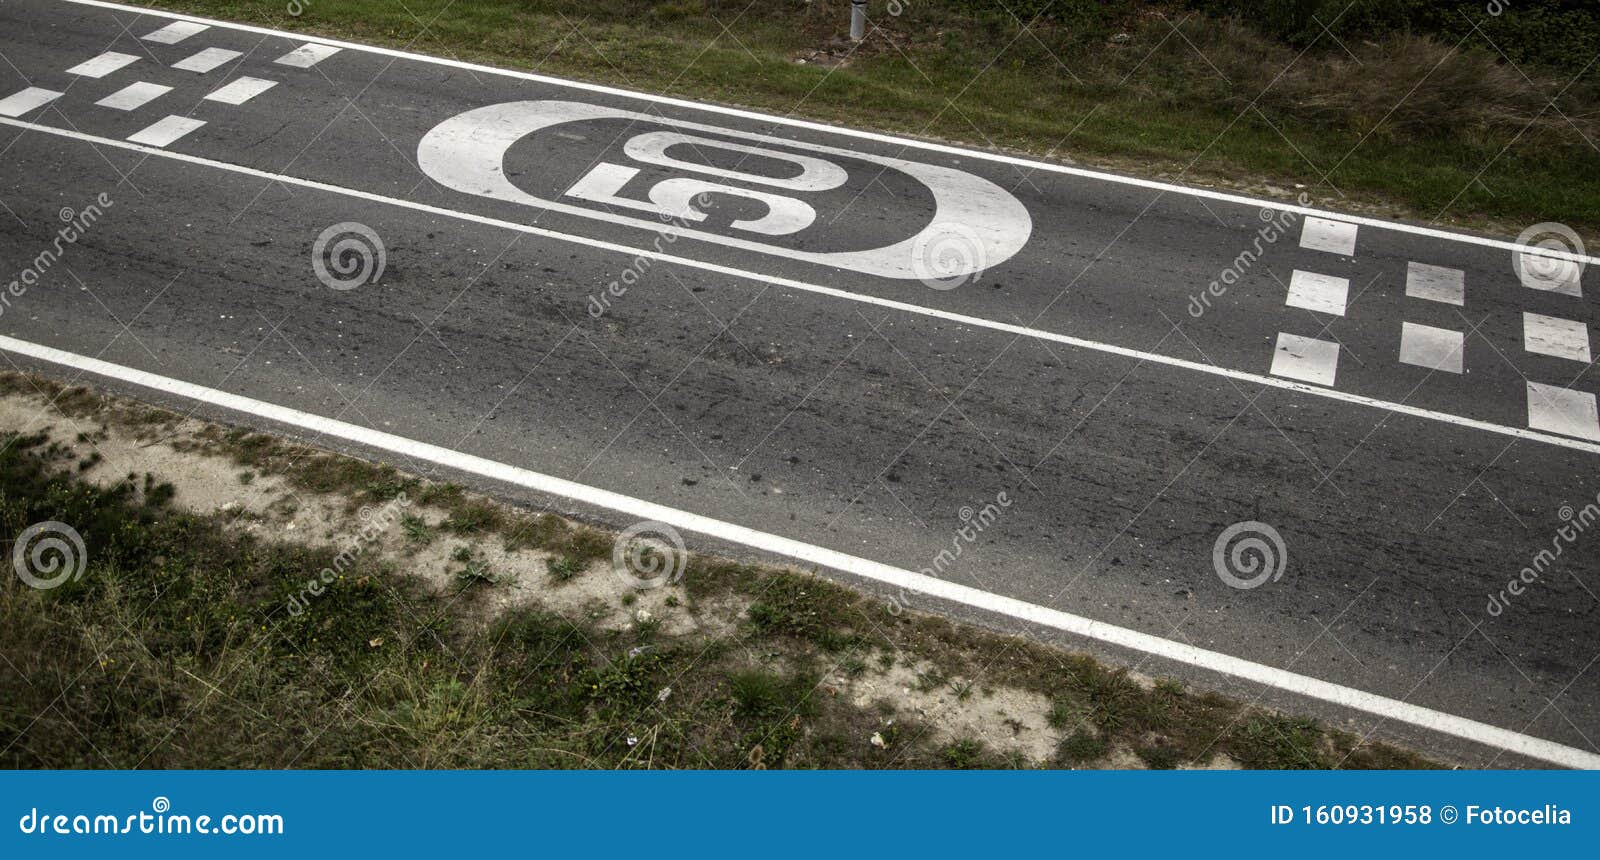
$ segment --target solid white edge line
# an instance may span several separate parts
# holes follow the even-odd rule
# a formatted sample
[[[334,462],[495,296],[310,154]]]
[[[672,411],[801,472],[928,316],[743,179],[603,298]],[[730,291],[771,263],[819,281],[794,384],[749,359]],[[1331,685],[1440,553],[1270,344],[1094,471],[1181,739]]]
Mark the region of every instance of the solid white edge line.
[[[942,320],[1193,371],[1374,408],[1418,418],[1544,443],[1592,454],[1600,454],[1600,443],[1498,424],[1282,378],[1212,365],[1160,354],[834,288],[562,232],[247,167],[125,141],[111,139],[0,116],[0,125],[19,127],[102,146],[125,149],[150,155],[425,213],[446,217],[667,263]]]
[[[984,591],[814,545],[415,440],[1,335],[0,350],[256,417],[536,491],[813,564],[956,603],[1312,698],[1566,767],[1600,770],[1600,755],[1435,710],[1061,611]]]
[[[1600,264],[1600,257],[1519,244],[1515,242],[1262,199],[982,151],[747,110],[508,69],[324,37],[99,0],[61,0],[73,4],[138,13],[252,33],[308,41],[351,50],[646,101],[878,142],[1109,182],[1340,221],[1354,224],[1588,264]]]

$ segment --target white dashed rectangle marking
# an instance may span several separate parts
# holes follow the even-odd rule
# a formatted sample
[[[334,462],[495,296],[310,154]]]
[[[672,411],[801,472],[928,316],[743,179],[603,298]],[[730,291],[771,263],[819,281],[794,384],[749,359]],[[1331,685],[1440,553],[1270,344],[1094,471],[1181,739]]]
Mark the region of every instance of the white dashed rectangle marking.
[[[1355,224],[1311,216],[1307,216],[1303,224],[1300,242],[1301,246],[1308,249],[1328,252],[1344,256],[1353,256],[1355,250],[1358,228]]]
[[[1403,363],[1461,375],[1463,369],[1463,357],[1464,337],[1461,332],[1408,322],[1403,322],[1399,361]]]
[[[1409,261],[1406,280],[1406,296],[1460,306],[1464,306],[1464,272],[1457,269]]]
[[[184,21],[178,21],[167,25],[142,37],[144,40],[162,44],[176,44],[192,36],[209,29],[208,25]]]
[[[1341,316],[1345,314],[1349,289],[1349,279],[1295,270],[1292,275],[1286,302],[1288,306]]]
[[[221,102],[232,105],[240,105],[275,86],[278,82],[245,76],[236,79],[204,97],[205,100]]]
[[[138,56],[112,51],[108,51],[67,70],[67,73],[97,79],[117,71],[138,60]]]
[[[1274,375],[1330,387],[1334,384],[1340,347],[1337,343],[1284,333],[1279,333],[1270,372]]]
[[[325,44],[307,43],[274,61],[278,64],[299,68],[309,68],[339,52],[342,49]]]
[[[131,142],[157,147],[164,147],[206,124],[205,121],[176,115],[170,115],[127,138]]]
[[[1573,360],[1588,364],[1591,359],[1589,335],[1586,323],[1524,312],[1524,347],[1528,352]]]
[[[136,109],[171,91],[173,87],[142,81],[130,85],[96,102],[97,106],[118,110],[127,111]]]
[[[200,73],[207,73],[241,56],[241,52],[227,49],[213,47],[205,49],[189,57],[174,64],[172,68]]]
[[[1530,381],[1526,383],[1530,428],[1600,442],[1600,411],[1594,394]]]
[[[60,97],[63,93],[36,87],[29,87],[0,100],[0,116],[11,117],[15,118],[39,108],[51,102]]]
[[[1581,281],[1582,267],[1574,261],[1520,252],[1517,256],[1517,272],[1520,282],[1527,288],[1581,298],[1582,294]]]

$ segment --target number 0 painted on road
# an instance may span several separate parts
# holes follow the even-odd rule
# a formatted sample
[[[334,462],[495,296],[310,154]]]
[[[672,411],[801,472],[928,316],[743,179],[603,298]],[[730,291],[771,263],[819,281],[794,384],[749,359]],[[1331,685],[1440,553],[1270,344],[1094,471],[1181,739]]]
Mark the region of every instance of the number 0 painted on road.
[[[659,232],[665,219],[680,220],[679,235],[726,246],[896,279],[965,279],[1012,257],[1027,243],[1032,227],[1030,215],[1015,196],[984,178],[949,168],[678,120],[587,103],[564,101],[520,101],[487,106],[462,113],[434,127],[418,145],[419,167],[434,180],[456,191]],[[873,176],[856,177],[864,189],[889,169],[921,184],[930,193],[935,210],[919,230],[885,246],[864,250],[819,251],[775,244],[762,237],[801,238],[821,217],[818,194],[845,187],[852,177],[839,160],[874,164]],[[625,120],[630,131],[620,153],[631,163],[619,163],[607,155],[568,180],[559,196],[605,208],[537,196],[516,185],[504,170],[505,156],[514,144],[537,132],[567,123]],[[764,214],[733,221],[723,233],[691,226],[707,220],[695,201],[703,195],[728,195],[755,204]],[[785,164],[792,175],[780,177],[673,157],[673,146],[696,152],[721,151],[732,162],[741,156]],[[655,174],[664,169],[691,175],[660,179],[632,193],[625,190],[647,170]],[[826,216],[849,219],[848,206]]]

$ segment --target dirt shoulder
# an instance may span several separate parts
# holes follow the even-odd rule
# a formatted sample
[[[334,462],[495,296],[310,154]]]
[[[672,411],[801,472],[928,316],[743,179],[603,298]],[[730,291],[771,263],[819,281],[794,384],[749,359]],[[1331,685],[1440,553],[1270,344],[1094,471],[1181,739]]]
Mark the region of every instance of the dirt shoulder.
[[[0,593],[0,758],[6,767],[594,767],[757,768],[1091,767],[1330,768],[1435,766],[1418,756],[1304,719],[1247,705],[1178,683],[1112,669],[1090,658],[907,610],[808,574],[677,551],[670,543],[628,544],[614,557],[617,534],[548,513],[530,511],[395,469],[31,376],[0,374],[0,532],[13,541],[39,522],[65,524],[84,541],[82,575],[41,590],[8,575]]]

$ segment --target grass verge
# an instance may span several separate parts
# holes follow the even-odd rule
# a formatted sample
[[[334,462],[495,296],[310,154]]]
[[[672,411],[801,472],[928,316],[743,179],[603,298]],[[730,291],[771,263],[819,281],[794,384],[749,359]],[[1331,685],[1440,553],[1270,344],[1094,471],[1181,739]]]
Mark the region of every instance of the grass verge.
[[[516,509],[451,485],[249,431],[218,427],[83,388],[7,373],[0,376],[0,534],[12,541],[36,522],[65,522],[83,536],[87,565],[82,577],[42,591],[7,575],[0,591],[0,766],[17,768],[420,767],[760,768],[1179,767],[1325,768],[1434,766],[1417,755],[1320,724],[1104,665],[1091,658],[913,612],[806,573],[690,554],[680,582],[641,592],[611,570],[612,533],[550,514]]]
[[[1297,184],[1331,207],[1516,233],[1528,224],[1555,220],[1583,230],[1600,227],[1600,188],[1595,51],[1600,44],[1600,11],[1581,3],[1515,4],[1492,16],[1477,2],[1270,0],[1015,0],[901,0],[873,7],[871,36],[858,47],[844,40],[848,0],[673,0],[473,0],[348,0],[332,3],[273,0],[160,0],[159,7],[821,120],[1016,151],[1197,184],[1220,184],[1263,195]]]

